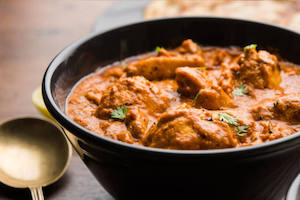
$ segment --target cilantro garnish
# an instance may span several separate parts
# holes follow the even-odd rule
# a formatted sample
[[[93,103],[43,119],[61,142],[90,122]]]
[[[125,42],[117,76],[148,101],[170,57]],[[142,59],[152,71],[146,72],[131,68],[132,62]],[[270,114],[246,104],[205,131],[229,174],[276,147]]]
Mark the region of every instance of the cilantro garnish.
[[[125,62],[122,62],[121,64],[124,69],[127,65]]]
[[[155,49],[156,52],[158,52],[163,49],[165,48],[157,46]]]
[[[206,67],[198,67],[197,69],[200,70],[204,70],[208,68]]]
[[[246,46],[242,49],[245,51],[252,49],[256,49],[257,45],[258,44],[251,44]]]
[[[243,96],[247,94],[248,92],[248,87],[242,84],[241,84],[231,93],[235,96]]]
[[[238,124],[237,119],[226,113],[219,113],[219,120],[222,121],[227,122],[229,124],[236,125],[234,126],[239,126],[239,122]]]
[[[238,132],[237,135],[240,136],[244,136],[248,134],[246,133],[248,133],[246,129],[248,129],[248,125],[241,125],[243,126],[238,126],[237,128]]]
[[[219,113],[219,120],[222,121],[227,122],[229,124],[233,125],[237,127],[237,132],[238,130],[237,135],[240,136],[244,136],[249,132],[245,129],[248,129],[248,125],[240,125],[237,121],[237,119],[226,113]]]
[[[195,104],[198,98],[199,94],[199,91],[194,98],[192,102],[194,103],[192,104]]]
[[[118,107],[114,110],[111,112],[111,118],[116,119],[124,120],[128,111],[126,104],[125,106]]]

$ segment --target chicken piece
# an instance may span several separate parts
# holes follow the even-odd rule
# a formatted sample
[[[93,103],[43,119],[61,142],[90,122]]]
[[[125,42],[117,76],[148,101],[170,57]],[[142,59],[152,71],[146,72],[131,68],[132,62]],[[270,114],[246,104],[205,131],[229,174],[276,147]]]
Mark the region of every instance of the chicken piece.
[[[277,119],[292,122],[300,122],[300,95],[298,94],[291,94],[273,99],[267,99],[260,102],[252,106],[250,110],[252,117],[256,120],[264,120]]]
[[[232,59],[230,55],[230,54],[227,53],[226,50],[218,48],[212,48],[204,50],[203,55],[204,55],[205,65],[206,66],[209,68],[217,67],[221,66],[222,63],[229,63]]]
[[[222,88],[218,86],[214,85],[212,87],[208,88],[202,89],[199,91],[194,99],[195,105],[197,107],[202,107],[208,109],[216,110],[221,109],[225,107],[235,107],[234,101],[232,99],[228,94],[226,94]]]
[[[279,88],[280,83],[281,79],[277,58],[276,56],[271,54],[266,51],[261,50],[257,52],[255,49],[247,49],[243,55],[240,58],[237,65],[235,65],[232,69],[236,79],[252,86],[259,89],[269,88],[274,89]]]
[[[115,109],[122,106],[126,105],[129,109],[132,107],[137,106],[145,110],[147,110],[148,114],[158,115],[163,112],[168,108],[170,99],[165,91],[159,89],[152,83],[139,75],[134,77],[127,77],[121,78],[113,84],[104,92],[99,105],[96,111],[96,116],[100,118],[106,119],[110,118],[110,113]]]
[[[188,53],[189,54],[199,54],[197,55],[202,56],[202,50],[199,45],[194,42],[190,39],[187,39],[182,42],[181,46],[177,48],[178,52],[182,54]]]
[[[136,142],[135,141],[130,132],[129,132],[124,124],[124,123],[116,121],[114,122],[109,122],[101,121],[99,127],[100,125],[100,129],[104,132],[103,135],[112,139],[117,140],[128,143],[132,144]]]
[[[126,116],[125,123],[127,127],[127,128],[131,133],[131,135],[135,138],[139,139],[142,138],[147,131],[148,129],[149,120],[148,117],[143,110],[135,107],[131,109],[130,109],[127,114]]]
[[[106,78],[110,77],[119,78],[123,75],[124,72],[122,71],[124,70],[123,67],[118,65],[119,66],[115,66],[108,68],[104,68],[104,71],[103,68],[101,68],[99,69],[101,76],[105,77]],[[98,70],[95,72],[98,73]]]
[[[215,78],[217,82],[217,83],[227,94],[231,95],[234,90],[236,85],[240,85],[239,84],[235,79],[232,70],[230,69],[230,65],[226,64],[223,63],[220,68],[218,76],[214,76],[217,78]]]
[[[275,118],[274,113],[274,107],[276,100],[272,99],[265,99],[256,104],[251,106],[250,111],[250,112],[252,115],[253,119],[257,121],[262,120],[268,120],[273,119]]]
[[[290,135],[291,135],[297,132],[297,130],[296,130],[291,127],[287,125],[282,122],[274,121],[263,121],[258,123],[263,129],[259,136],[264,142],[267,141],[271,141],[280,138]]]
[[[178,52],[170,51],[167,50],[163,48],[161,48],[157,50],[157,54],[159,57],[164,56],[165,57],[169,57],[178,56]]]
[[[123,71],[122,67],[116,66],[114,67],[113,67],[106,69],[101,68],[101,70],[92,76],[94,76],[98,78],[96,79],[90,79],[94,81],[92,82],[88,85],[88,86],[86,90],[81,90],[83,91],[87,91],[85,95],[84,95],[88,100],[97,105],[99,105],[101,98],[103,94],[103,90],[104,92],[108,87],[110,85],[119,78],[120,78],[123,73]]]
[[[207,119],[207,114],[205,110],[195,109],[179,109],[163,113],[159,119],[158,124],[152,127],[147,134],[143,139],[144,145],[157,148],[178,149],[190,150],[195,149],[214,149],[234,147],[238,144],[237,140],[234,138],[230,128],[226,123],[218,121],[212,122]]]
[[[220,109],[223,107],[235,107],[234,103],[229,95],[225,93],[223,89],[219,86],[214,83],[211,77],[208,77],[206,69],[193,68],[187,67],[176,68],[176,80],[178,84],[178,92],[183,95],[190,98],[194,98],[194,102],[196,107],[202,107],[208,109]]]
[[[133,63],[126,66],[125,71],[128,76],[135,76],[139,75],[144,77],[150,80],[159,80],[171,78],[175,77],[175,72],[176,68],[181,67],[187,66],[192,67],[199,67],[203,66],[204,62],[202,55],[201,49],[197,44],[189,42],[184,41],[181,47],[178,48],[178,52],[174,51],[169,52],[164,49],[159,50],[158,55],[149,58],[143,59]]]
[[[208,79],[207,74],[205,69],[194,68],[186,67],[181,67],[176,69],[176,80],[178,84],[178,92],[185,96],[190,98],[194,98],[200,89],[202,89],[207,87],[211,87],[212,83],[212,81]]]
[[[128,76],[133,76],[140,75],[150,80],[160,80],[174,77],[176,68],[186,66],[195,67],[199,67],[203,65],[203,61],[201,57],[192,55],[191,55],[186,56],[166,57],[153,57],[143,60],[141,60],[126,67],[125,70],[126,71]]]
[[[279,119],[282,119],[293,122],[300,122],[300,94],[291,94],[278,98],[278,99],[274,104],[274,109],[276,114]]]
[[[86,93],[85,97],[90,101],[98,105],[99,105],[101,97],[102,97],[102,90],[99,90],[98,88],[94,88],[92,89]]]

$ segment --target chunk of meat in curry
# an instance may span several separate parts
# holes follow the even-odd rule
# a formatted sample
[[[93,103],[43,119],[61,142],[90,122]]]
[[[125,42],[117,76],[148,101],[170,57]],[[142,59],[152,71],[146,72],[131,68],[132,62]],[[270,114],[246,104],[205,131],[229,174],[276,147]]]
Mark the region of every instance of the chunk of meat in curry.
[[[276,56],[264,50],[257,50],[254,45],[243,49],[236,47],[223,48],[215,47],[201,47],[191,40],[185,40],[179,47],[172,49],[158,48],[156,51],[130,58],[116,64],[102,68],[84,79],[74,87],[67,101],[67,113],[69,117],[82,126],[100,135],[131,144],[140,145],[157,148],[192,150],[198,150],[242,147],[267,142],[293,134],[300,131],[300,69],[297,65],[281,60]]]
[[[165,113],[158,119],[158,123],[148,132],[144,139],[145,145],[152,147],[166,148],[177,149],[212,149],[233,147],[237,146],[238,143],[229,125],[226,123],[219,121],[209,121],[208,118],[211,118],[209,113],[202,109],[189,108],[185,109],[180,108]]]

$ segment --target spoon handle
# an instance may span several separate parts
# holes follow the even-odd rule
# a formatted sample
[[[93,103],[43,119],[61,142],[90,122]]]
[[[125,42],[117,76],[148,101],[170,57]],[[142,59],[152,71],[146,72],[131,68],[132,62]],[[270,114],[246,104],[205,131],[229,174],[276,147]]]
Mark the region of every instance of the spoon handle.
[[[36,188],[30,188],[31,193],[32,197],[32,200],[44,200],[43,191],[42,192],[42,187],[38,187]]]

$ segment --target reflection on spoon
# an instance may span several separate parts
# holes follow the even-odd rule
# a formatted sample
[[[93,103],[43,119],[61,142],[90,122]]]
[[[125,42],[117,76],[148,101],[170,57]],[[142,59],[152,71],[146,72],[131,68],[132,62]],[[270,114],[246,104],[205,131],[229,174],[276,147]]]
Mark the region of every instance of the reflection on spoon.
[[[3,171],[5,173],[13,178],[25,181],[30,181],[34,180],[38,178],[40,174],[39,167],[42,163],[41,162],[41,156],[38,151],[24,147],[12,144],[13,145],[7,144],[9,145],[1,146],[0,149],[0,167]],[[15,164],[18,163],[17,165]]]

